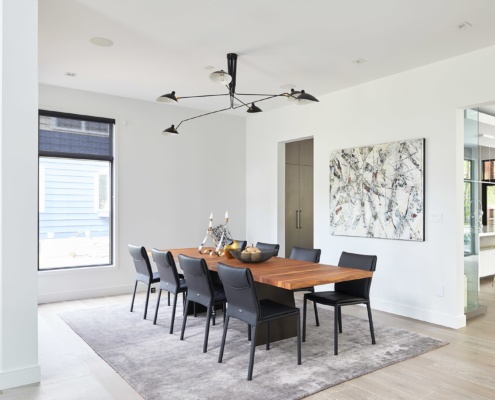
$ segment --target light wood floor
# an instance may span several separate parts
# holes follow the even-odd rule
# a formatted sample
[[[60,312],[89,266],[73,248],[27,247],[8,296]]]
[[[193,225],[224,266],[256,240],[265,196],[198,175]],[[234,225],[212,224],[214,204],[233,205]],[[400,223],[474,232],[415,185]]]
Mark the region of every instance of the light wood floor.
[[[492,279],[482,280],[480,303],[488,306],[487,314],[469,321],[467,327],[457,330],[445,328],[377,311],[373,313],[375,323],[399,327],[449,341],[449,345],[409,360],[388,367],[313,395],[308,398],[312,400],[331,399],[341,400],[386,399],[433,399],[437,400],[474,399],[495,399],[495,289],[491,285]],[[136,400],[142,399],[117,373],[104,362],[57,316],[57,312],[119,304],[130,304],[130,295],[47,304],[39,306],[39,350],[42,373],[42,383],[1,391],[0,400],[60,400],[87,399],[103,400],[107,399]],[[365,309],[357,307],[346,307],[344,312],[365,318]],[[142,295],[135,300],[142,301]]]

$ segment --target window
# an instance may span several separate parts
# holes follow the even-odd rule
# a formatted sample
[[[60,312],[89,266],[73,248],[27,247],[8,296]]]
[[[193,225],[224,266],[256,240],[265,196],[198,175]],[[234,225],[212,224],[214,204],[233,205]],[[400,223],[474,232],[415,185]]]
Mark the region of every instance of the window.
[[[60,113],[40,110],[39,117],[39,259],[38,266],[39,270],[109,265],[113,263],[113,200],[112,192],[113,182],[113,142],[114,120],[78,115]]]

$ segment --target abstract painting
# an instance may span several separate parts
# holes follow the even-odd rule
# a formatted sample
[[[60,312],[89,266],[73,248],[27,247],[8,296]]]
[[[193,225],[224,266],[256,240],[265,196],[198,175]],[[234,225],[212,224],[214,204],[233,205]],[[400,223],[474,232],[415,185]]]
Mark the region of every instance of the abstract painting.
[[[425,140],[423,138],[333,151],[330,156],[329,172],[330,176],[330,234],[335,235],[396,239],[401,240],[424,241],[424,158]]]

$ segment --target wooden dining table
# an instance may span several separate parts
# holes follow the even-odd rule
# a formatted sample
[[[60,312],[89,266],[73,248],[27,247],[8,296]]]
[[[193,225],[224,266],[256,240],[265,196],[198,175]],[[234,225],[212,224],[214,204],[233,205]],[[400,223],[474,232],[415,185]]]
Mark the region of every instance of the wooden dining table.
[[[177,260],[179,254],[199,258],[204,258],[210,271],[217,271],[217,266],[219,262],[235,267],[249,268],[256,283],[256,289],[259,300],[270,299],[294,307],[295,301],[293,290],[327,284],[373,277],[373,272],[352,268],[309,262],[278,257],[273,257],[263,263],[245,263],[232,258],[228,258],[224,255],[215,255],[212,249],[203,249],[201,254],[197,248],[179,248],[177,249],[168,249]],[[272,323],[270,327],[270,342],[296,336],[296,330],[295,317],[287,317],[278,324]],[[257,340],[257,344],[265,344],[265,333],[260,331]]]

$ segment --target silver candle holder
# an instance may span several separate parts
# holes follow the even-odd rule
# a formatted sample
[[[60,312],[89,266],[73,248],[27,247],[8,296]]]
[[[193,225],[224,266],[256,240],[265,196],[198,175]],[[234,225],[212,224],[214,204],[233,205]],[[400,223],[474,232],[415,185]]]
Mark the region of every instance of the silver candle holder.
[[[228,226],[229,217],[228,210],[225,214],[225,223],[217,226],[213,228],[213,213],[210,214],[209,225],[204,238],[202,242],[198,248],[199,254],[205,254],[209,252],[206,250],[202,250],[208,240],[210,238],[216,250],[210,252],[211,255],[213,253],[219,256],[223,254],[223,249],[226,244],[227,240],[232,240]]]

